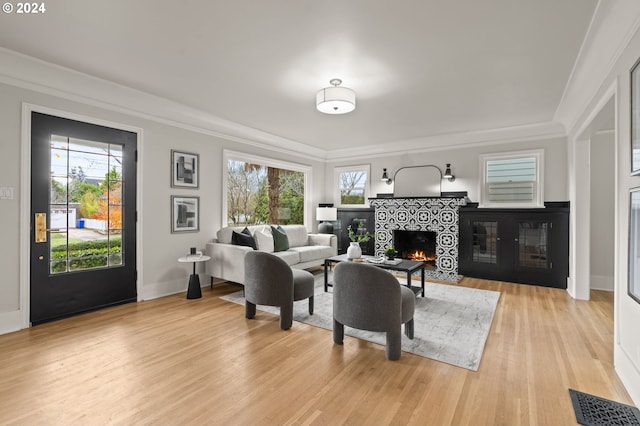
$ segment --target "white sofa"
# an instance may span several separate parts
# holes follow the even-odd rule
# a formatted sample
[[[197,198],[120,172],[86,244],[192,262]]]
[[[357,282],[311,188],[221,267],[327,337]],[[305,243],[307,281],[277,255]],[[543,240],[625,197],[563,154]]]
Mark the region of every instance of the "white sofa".
[[[273,249],[266,245],[258,250],[271,252],[284,260],[293,268],[304,269],[323,264],[325,258],[337,255],[337,237],[332,234],[318,234],[308,233],[306,228],[302,225],[282,225],[289,242],[289,249],[285,251],[272,252]],[[206,273],[212,277],[243,284],[244,278],[244,257],[246,253],[254,249],[250,247],[232,244],[232,231],[242,232],[243,227],[224,227],[217,232],[217,238],[206,244],[206,254],[212,258],[206,262]],[[247,227],[253,235],[257,231],[264,231],[269,229],[269,225],[256,225]]]

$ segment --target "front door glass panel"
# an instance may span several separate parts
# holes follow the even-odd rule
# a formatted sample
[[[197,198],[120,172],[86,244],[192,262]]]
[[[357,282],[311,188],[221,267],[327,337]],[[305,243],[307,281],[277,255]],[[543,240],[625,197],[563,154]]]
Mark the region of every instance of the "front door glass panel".
[[[122,145],[84,140],[54,135],[51,138],[50,161],[50,194],[49,209],[50,265],[49,270],[51,275],[89,269],[123,266],[123,197],[125,188]]]

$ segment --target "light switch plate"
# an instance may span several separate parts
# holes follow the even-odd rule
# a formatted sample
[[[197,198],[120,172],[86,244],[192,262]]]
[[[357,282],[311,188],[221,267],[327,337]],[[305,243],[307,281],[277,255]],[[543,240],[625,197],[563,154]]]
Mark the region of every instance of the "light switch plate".
[[[14,197],[14,188],[12,187],[0,187],[0,199],[9,200],[13,199]]]

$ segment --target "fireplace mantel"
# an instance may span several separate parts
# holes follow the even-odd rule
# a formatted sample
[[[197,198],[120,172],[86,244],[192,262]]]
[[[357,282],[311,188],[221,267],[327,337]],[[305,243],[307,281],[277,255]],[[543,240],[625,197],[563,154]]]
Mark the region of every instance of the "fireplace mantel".
[[[460,278],[458,274],[458,244],[459,208],[467,203],[466,197],[421,197],[381,198],[369,198],[370,204],[375,210],[375,223],[376,237],[375,250],[376,256],[383,256],[385,248],[393,246],[393,229],[434,231],[437,235],[436,262],[436,269],[425,271],[427,276],[436,279],[457,282]]]

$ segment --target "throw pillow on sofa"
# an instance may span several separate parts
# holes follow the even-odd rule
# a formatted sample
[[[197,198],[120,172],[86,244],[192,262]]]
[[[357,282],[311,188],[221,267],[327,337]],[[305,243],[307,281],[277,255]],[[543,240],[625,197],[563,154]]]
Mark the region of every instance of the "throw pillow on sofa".
[[[274,244],[274,251],[277,252],[281,251],[285,251],[289,249],[289,242],[286,233],[282,227],[279,224],[278,227],[271,226],[271,232],[273,236]]]
[[[234,245],[247,246],[257,250],[256,242],[254,238],[246,226],[241,232],[233,231],[232,234],[232,244]]]
[[[256,230],[254,233],[254,238],[256,239],[258,250],[264,252],[270,253],[274,252],[274,240],[270,228],[265,226],[260,230]]]

